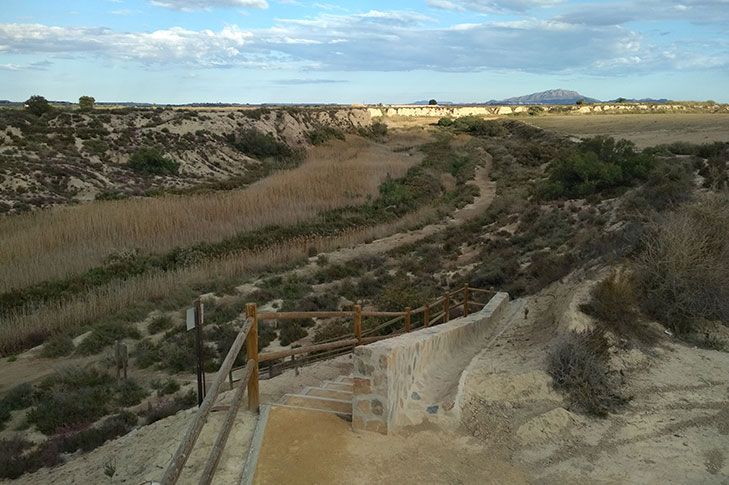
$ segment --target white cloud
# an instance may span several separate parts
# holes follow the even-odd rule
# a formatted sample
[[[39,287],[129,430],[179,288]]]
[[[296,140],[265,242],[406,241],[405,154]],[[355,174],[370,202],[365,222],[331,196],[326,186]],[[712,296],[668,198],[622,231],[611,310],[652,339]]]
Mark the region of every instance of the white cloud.
[[[622,26],[609,23],[579,23],[564,17],[549,19],[519,18],[515,20],[465,23],[441,28],[429,17],[417,12],[373,10],[355,14],[322,13],[314,17],[276,20],[271,28],[244,30],[234,24],[219,30],[191,30],[178,27],[147,32],[122,32],[104,28],[57,27],[36,24],[0,24],[0,52],[22,55],[55,54],[78,56],[93,56],[110,60],[138,62],[148,66],[174,64],[201,68],[247,66],[271,69],[280,68],[339,71],[398,71],[421,70],[471,72],[491,70],[517,70],[535,73],[566,73],[579,72],[592,74],[687,68],[689,58],[697,58],[696,64],[715,67],[729,67],[729,46],[721,39],[689,45],[654,45],[640,34]]]
[[[429,6],[441,9],[463,11],[470,10],[487,13],[512,12],[523,12],[535,8],[553,6],[562,3],[563,0],[427,0]]]
[[[265,9],[269,6],[266,0],[150,0],[152,4],[161,7],[189,12],[199,10],[207,10],[218,7],[228,7]]]

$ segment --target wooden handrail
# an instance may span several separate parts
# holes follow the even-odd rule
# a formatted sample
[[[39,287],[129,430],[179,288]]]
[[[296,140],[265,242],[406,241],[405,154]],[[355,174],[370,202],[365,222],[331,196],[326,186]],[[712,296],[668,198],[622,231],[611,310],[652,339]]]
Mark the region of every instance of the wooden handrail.
[[[280,351],[265,353],[259,355],[259,362],[264,362],[281,359],[289,356],[296,355],[324,350],[328,350],[341,347],[356,346],[358,341],[356,338],[354,339],[342,340],[334,342],[303,347]]]
[[[248,337],[254,323],[254,319],[247,317],[241,330],[232,345],[212,383],[208,392],[194,417],[192,422],[174,455],[161,481],[161,485],[172,485],[176,483],[198,437],[219,394],[222,383],[226,380],[233,365],[244,344],[248,341]]]
[[[245,367],[244,376],[237,387],[227,412],[226,418],[213,446],[206,462],[205,468],[199,481],[199,485],[210,485],[214,476],[222,454],[228,439],[231,430],[243,399],[247,385],[256,365],[255,361],[251,358]]]

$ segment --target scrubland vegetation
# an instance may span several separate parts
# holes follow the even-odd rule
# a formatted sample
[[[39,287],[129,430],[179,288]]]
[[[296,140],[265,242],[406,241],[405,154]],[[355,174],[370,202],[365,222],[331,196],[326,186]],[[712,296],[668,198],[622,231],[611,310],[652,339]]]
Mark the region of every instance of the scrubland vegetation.
[[[355,304],[386,310],[414,308],[462,285],[509,292],[514,297],[534,294],[576,270],[603,272],[582,310],[594,319],[594,329],[568,335],[552,347],[544,366],[576,411],[598,416],[620,411],[629,400],[609,362],[611,347],[653,349],[665,330],[692,343],[720,350],[725,344],[710,329],[729,323],[729,201],[727,194],[729,144],[669,145],[640,150],[632,143],[601,136],[576,142],[513,120],[447,119],[401,142],[380,123],[351,132],[316,124],[303,134],[310,145],[307,154],[275,137],[242,129],[225,141],[235,149],[269,163],[263,179],[245,188],[98,202],[0,219],[0,354],[7,356],[43,343],[39,355],[46,358],[99,358],[98,366],[65,371],[40,382],[8,391],[0,402],[0,422],[35,428],[49,438],[37,446],[18,438],[1,440],[0,476],[9,477],[59,462],[59,454],[88,450],[139,425],[154,422],[193,404],[194,398],[174,379],[116,381],[107,374],[108,353],[116,339],[129,343],[131,367],[138,372],[172,375],[192,373],[193,336],[184,331],[180,310],[201,293],[214,292],[220,299],[206,303],[204,367],[214,372],[237,335],[235,320],[249,301],[283,311],[348,310]],[[497,196],[486,210],[460,222],[455,230],[439,231],[381,253],[332,262],[324,253],[441,220],[480,195],[472,179],[488,159]],[[259,346],[293,346],[351,335],[351,321],[304,319],[261,324]],[[164,166],[170,160],[162,153],[144,152],[144,166]],[[386,333],[377,319],[367,319],[363,329]],[[315,270],[296,272],[309,257]]]

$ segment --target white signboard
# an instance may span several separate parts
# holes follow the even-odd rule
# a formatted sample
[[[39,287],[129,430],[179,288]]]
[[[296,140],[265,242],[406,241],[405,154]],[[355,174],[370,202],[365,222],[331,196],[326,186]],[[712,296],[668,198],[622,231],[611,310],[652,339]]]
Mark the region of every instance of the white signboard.
[[[188,331],[194,329],[195,327],[195,311],[194,307],[192,307],[187,309],[186,314],[186,327]]]

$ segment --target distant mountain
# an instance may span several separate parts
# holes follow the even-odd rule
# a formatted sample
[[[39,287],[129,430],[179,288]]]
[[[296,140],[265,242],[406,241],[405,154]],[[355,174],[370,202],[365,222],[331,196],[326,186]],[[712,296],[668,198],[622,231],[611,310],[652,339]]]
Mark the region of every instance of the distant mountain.
[[[555,89],[522,96],[509,98],[500,101],[492,100],[486,104],[513,105],[525,105],[554,104],[565,105],[574,104],[581,99],[586,103],[592,103],[599,102],[599,100],[585,96],[575,91],[559,89]]]

